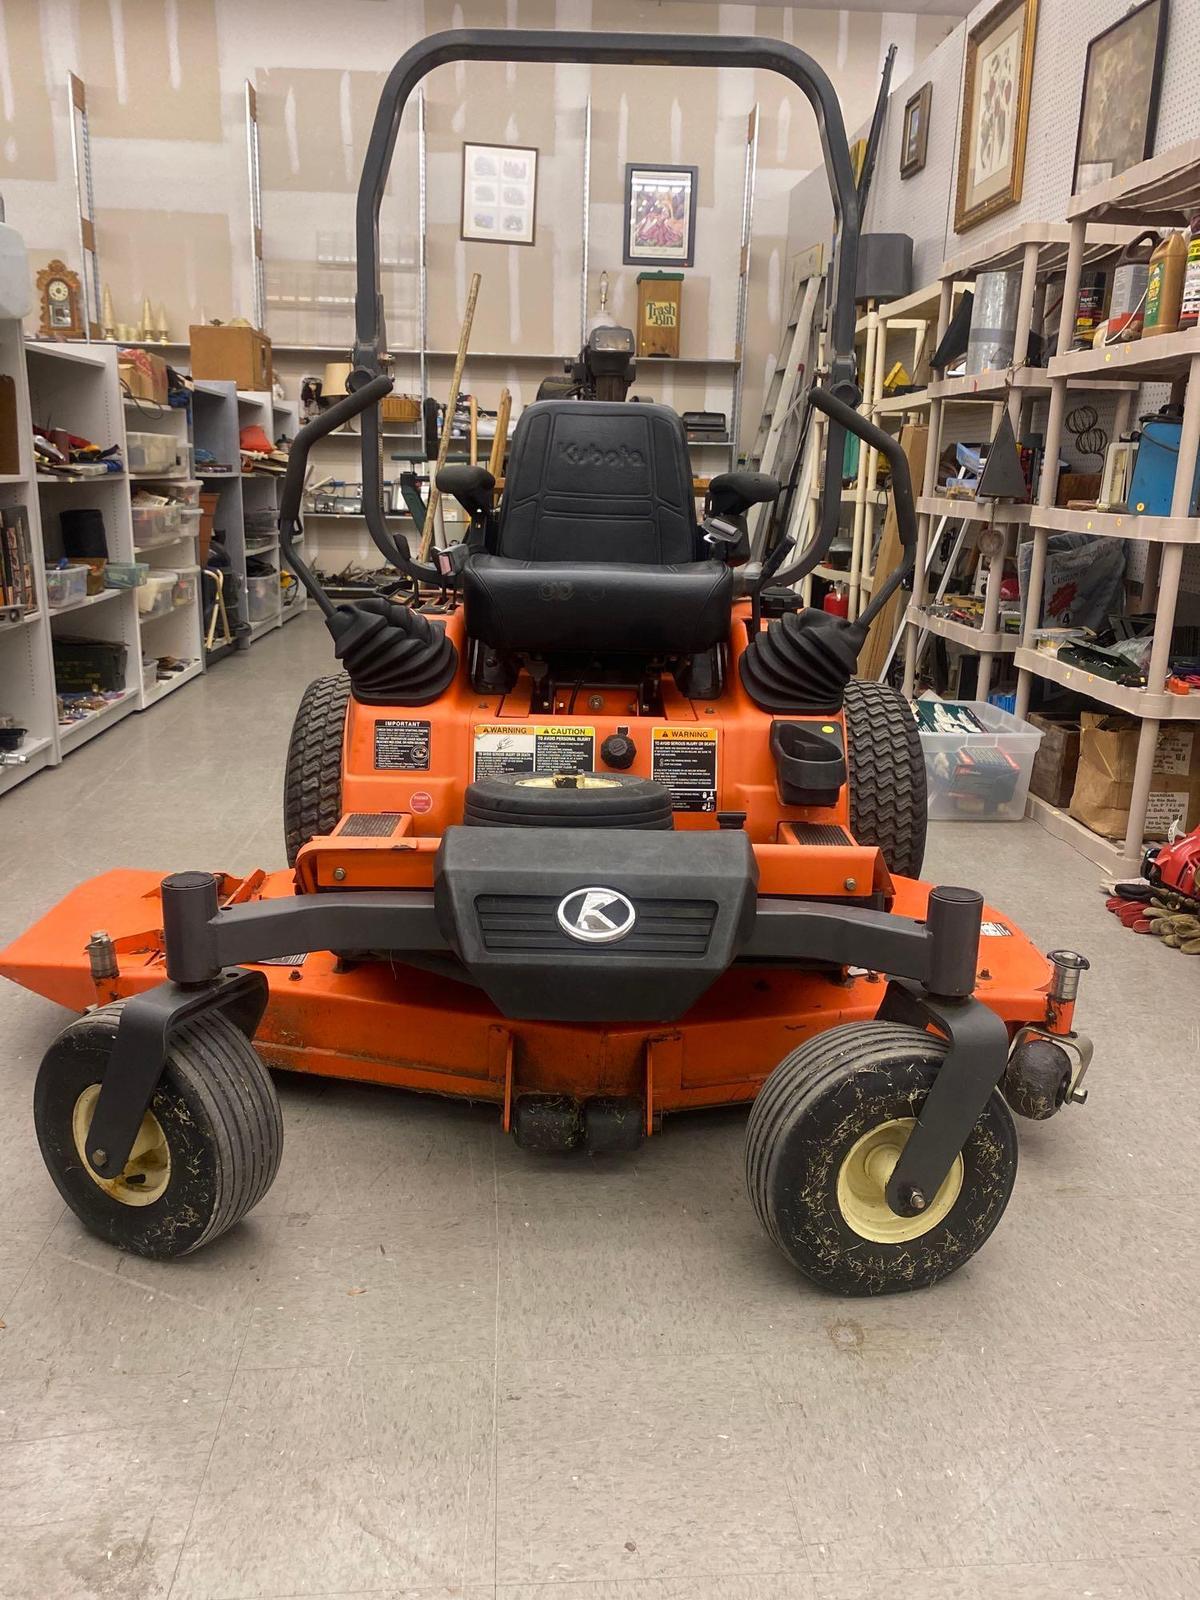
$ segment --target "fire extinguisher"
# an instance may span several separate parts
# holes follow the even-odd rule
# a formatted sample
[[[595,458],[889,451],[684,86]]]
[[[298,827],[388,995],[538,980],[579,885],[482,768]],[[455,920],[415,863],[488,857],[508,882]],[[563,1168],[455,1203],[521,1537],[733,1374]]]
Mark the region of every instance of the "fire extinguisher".
[[[846,585],[835,584],[830,587],[825,596],[821,608],[828,613],[843,618],[848,618],[849,608],[849,591]]]

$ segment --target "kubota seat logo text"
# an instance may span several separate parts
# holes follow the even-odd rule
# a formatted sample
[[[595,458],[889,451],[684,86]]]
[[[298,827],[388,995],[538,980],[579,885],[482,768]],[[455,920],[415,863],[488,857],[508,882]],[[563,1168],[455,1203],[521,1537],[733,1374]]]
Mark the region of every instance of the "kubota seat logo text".
[[[622,444],[613,448],[604,448],[595,443],[583,444],[564,442],[559,444],[559,454],[572,466],[640,468],[646,463],[642,452]]]

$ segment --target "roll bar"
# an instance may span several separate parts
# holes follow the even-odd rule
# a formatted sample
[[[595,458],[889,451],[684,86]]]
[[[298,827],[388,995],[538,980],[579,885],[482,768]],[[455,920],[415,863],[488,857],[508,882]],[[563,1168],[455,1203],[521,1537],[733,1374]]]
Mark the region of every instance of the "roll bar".
[[[830,80],[818,63],[790,44],[752,37],[712,37],[630,33],[605,35],[555,30],[468,29],[439,32],[412,46],[391,70],[379,100],[360,180],[356,214],[356,329],[349,388],[358,391],[382,374],[388,347],[379,274],[379,215],[402,113],[417,84],[436,67],[459,61],[486,61],[752,69],[778,72],[798,87],[810,101],[817,119],[838,230],[830,303],[830,388],[835,397],[853,407],[859,399],[853,350],[859,209],[841,108]],[[363,512],[374,542],[384,557],[421,582],[445,582],[410,559],[405,540],[388,531],[382,507],[381,431],[378,406],[363,412],[362,441]],[[821,561],[838,529],[844,427],[831,415],[827,438],[821,521],[816,540],[786,576],[793,582]]]

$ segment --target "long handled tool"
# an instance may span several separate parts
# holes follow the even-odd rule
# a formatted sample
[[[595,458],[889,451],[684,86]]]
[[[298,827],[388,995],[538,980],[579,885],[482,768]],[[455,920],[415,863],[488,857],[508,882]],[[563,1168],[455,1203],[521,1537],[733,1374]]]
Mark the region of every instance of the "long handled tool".
[[[472,275],[451,382],[445,415],[421,539],[419,559],[422,563],[428,560],[436,524],[436,516],[440,497],[436,481],[438,474],[446,462],[450,448],[454,423],[471,330],[482,275],[477,272]]]
[[[499,480],[503,472],[512,399],[510,390],[505,386],[501,391],[498,404],[494,436],[489,460],[488,468],[494,479]]]

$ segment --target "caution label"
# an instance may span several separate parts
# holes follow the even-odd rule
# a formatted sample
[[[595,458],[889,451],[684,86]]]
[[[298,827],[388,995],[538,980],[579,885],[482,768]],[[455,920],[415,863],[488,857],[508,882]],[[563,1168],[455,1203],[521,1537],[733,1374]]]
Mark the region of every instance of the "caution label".
[[[478,779],[490,776],[531,773],[589,772],[594,769],[595,727],[571,724],[508,724],[476,725],[474,732],[474,777]]]
[[[376,721],[374,737],[374,765],[377,770],[428,771],[430,766],[430,743],[431,723],[425,720],[405,719],[388,719]]]
[[[1012,937],[1011,930],[999,922],[984,920],[981,924],[981,935],[987,937]]]
[[[656,727],[652,731],[652,778],[672,791],[672,808],[676,811],[716,812],[718,744],[717,729]]]

